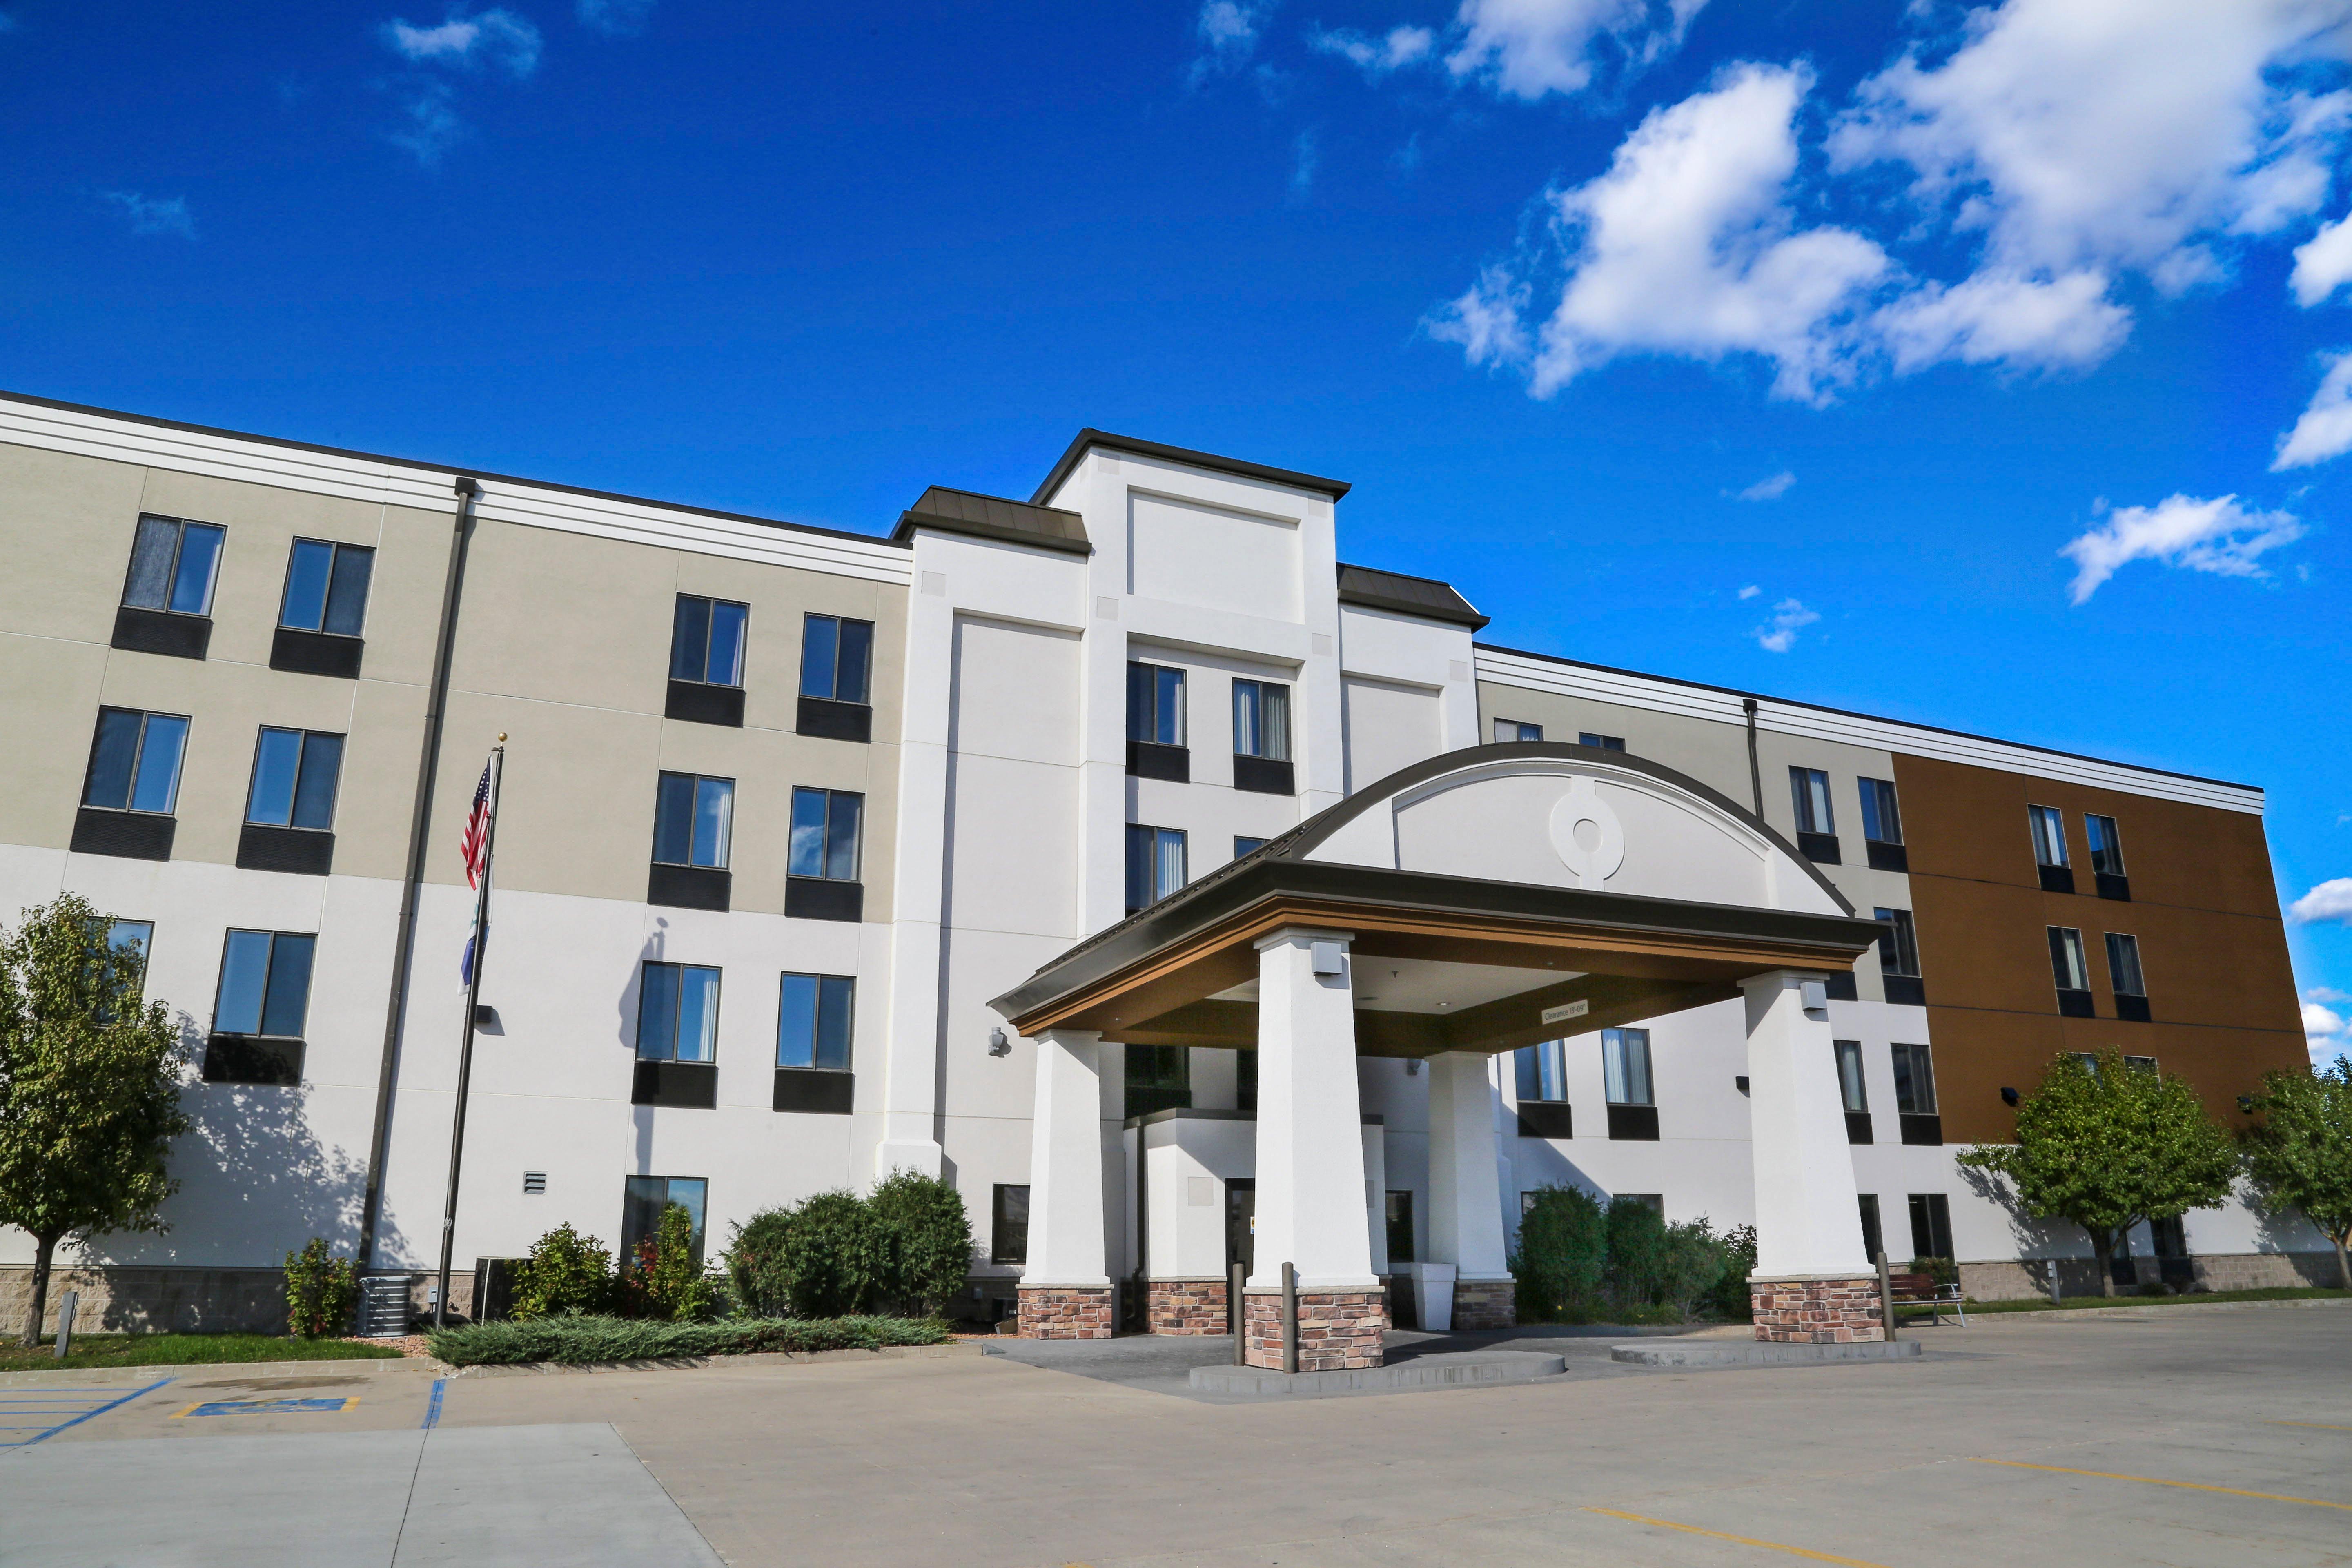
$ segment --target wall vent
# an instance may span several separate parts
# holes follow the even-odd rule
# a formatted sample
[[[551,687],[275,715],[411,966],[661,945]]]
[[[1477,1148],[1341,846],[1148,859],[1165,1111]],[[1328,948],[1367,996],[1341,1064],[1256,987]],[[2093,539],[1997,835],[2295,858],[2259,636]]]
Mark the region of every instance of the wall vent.
[[[547,1184],[547,1173],[536,1171],[526,1171],[523,1174],[523,1191],[526,1195],[535,1195],[545,1194]]]

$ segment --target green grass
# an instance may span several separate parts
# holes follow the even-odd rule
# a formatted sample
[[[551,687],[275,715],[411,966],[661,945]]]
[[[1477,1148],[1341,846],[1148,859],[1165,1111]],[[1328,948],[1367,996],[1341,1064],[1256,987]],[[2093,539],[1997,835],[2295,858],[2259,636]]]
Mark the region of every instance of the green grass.
[[[265,1362],[397,1358],[402,1352],[389,1346],[354,1343],[334,1339],[308,1340],[247,1333],[154,1333],[129,1334],[79,1334],[72,1337],[68,1355],[62,1363],[55,1357],[53,1341],[45,1341],[37,1349],[25,1346],[16,1336],[0,1342],[0,1371],[14,1371],[186,1364],[246,1363]]]
[[[2107,1309],[2126,1307],[2158,1307],[2241,1301],[2352,1299],[2352,1290],[2310,1288],[2268,1288],[2234,1291],[2209,1292],[2173,1296],[2143,1296],[2126,1294],[2111,1298],[2095,1296],[2068,1297],[2056,1306],[2044,1298],[1992,1301],[1968,1300],[1966,1309],[1970,1312],[1999,1313]]]
[[[447,1328],[431,1333],[427,1344],[435,1356],[451,1364],[588,1363],[692,1358],[766,1352],[800,1352],[947,1343],[952,1336],[940,1321],[860,1316],[821,1320],[761,1319],[712,1322],[675,1322],[580,1315]]]

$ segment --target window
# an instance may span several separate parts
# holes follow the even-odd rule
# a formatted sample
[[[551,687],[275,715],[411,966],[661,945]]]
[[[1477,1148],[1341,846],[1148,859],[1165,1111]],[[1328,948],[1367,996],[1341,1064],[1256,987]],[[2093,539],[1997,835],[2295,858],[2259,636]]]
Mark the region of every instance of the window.
[[[314,935],[233,930],[226,934],[213,1026],[214,1033],[238,1036],[260,1036],[293,1039],[303,1037],[315,943]]]
[[[1289,689],[1286,685],[1254,680],[1236,679],[1234,683],[1234,750],[1236,755],[1278,762],[1289,760]]]
[[[83,799],[84,806],[166,815],[174,809],[183,752],[189,723],[187,718],[111,708],[100,708]]]
[[[219,526],[144,515],[138,523],[131,565],[121,602],[125,607],[193,616],[207,616],[212,604],[217,564],[226,530]]]
[[[1401,1264],[1414,1261],[1416,1257],[1413,1218],[1412,1193],[1409,1190],[1390,1190],[1385,1193],[1386,1253],[1392,1272]]]
[[[1955,1259],[1947,1194],[1910,1194],[1908,1199],[1914,1257]]]
[[[1187,837],[1184,831],[1130,824],[1127,829],[1127,908],[1131,914],[1179,890],[1187,881]]]
[[[787,973],[782,976],[777,1067],[786,1068],[811,1068],[845,1071],[850,1068],[856,983],[854,977]]]
[[[1186,672],[1181,668],[1132,661],[1128,664],[1129,686],[1129,739],[1132,742],[1182,748],[1188,745],[1186,721]]]
[[[1887,1002],[1899,1005],[1919,1005],[1925,1003],[1916,931],[1911,910],[1876,907],[1874,917],[1889,928],[1878,938],[1883,992]]]
[[[325,831],[332,827],[344,736],[265,727],[259,732],[245,819],[250,825]]]
[[[1271,839],[1237,835],[1234,839],[1234,858],[1239,859],[1265,847]]]
[[[1026,1184],[995,1184],[992,1195],[990,1258],[996,1264],[1025,1264],[1029,1215],[1030,1186]]]
[[[1903,839],[1895,788],[1891,781],[1861,777],[1858,781],[1861,808],[1865,837],[1868,841],[1890,845],[1903,844]]]
[[[1130,1118],[1163,1110],[1189,1108],[1192,1102],[1189,1047],[1128,1044],[1125,1047],[1125,1115]]]
[[[643,963],[636,1038],[637,1058],[642,1062],[710,1063],[714,1061],[721,972],[716,968],[649,961]]]
[[[2158,1058],[2151,1056],[2138,1056],[2126,1055],[2121,1058],[2126,1070],[2153,1077],[2159,1074]]]
[[[1837,1039],[1833,1044],[1844,1111],[1850,1115],[1866,1113],[1868,1110],[1866,1086],[1863,1067],[1861,1041]]]
[[[657,1238],[662,1217],[668,1205],[676,1203],[688,1210],[692,1226],[691,1252],[698,1271],[703,1264],[708,1183],[706,1179],[655,1176],[629,1176],[626,1181],[619,1266],[625,1273],[638,1268],[640,1245]]]
[[[1602,1031],[1604,1082],[1608,1104],[1621,1107],[1654,1107],[1649,1031],[1642,1028],[1610,1028]]]
[[[1790,772],[1797,828],[1801,833],[1834,836],[1834,829],[1829,779],[1825,771],[1791,766]]]
[[[2059,809],[2038,805],[2029,805],[2030,828],[2038,866],[2064,868],[2069,864],[2063,814]]]
[[[854,704],[869,704],[873,624],[865,621],[813,614],[804,618],[800,694],[804,697]]]
[[[1612,736],[1592,732],[1580,732],[1579,742],[1582,746],[1622,752],[1626,751],[1626,743],[1622,737]]]
[[[670,674],[672,679],[725,687],[740,687],[748,615],[748,605],[681,594],[676,599]]]
[[[732,781],[663,771],[658,776],[653,860],[660,864],[725,869],[730,861]],[[799,837],[795,791],[794,853],[797,859]]]
[[[2104,936],[2112,986],[2119,1000],[2126,996],[2145,998],[2146,994],[2136,935],[2110,932]]]
[[[2120,845],[2119,831],[2115,818],[2111,816],[2085,814],[2084,822],[2092,868],[2096,874],[2120,877],[2126,874]]]
[[[1517,1077],[1517,1098],[1521,1101],[1565,1102],[1569,1098],[1565,1081],[1565,1042],[1555,1040],[1520,1048],[1514,1053]]]
[[[1494,742],[1498,743],[1532,742],[1543,741],[1542,725],[1502,719],[1496,719],[1492,721]]]
[[[1897,1110],[1903,1115],[1933,1115],[1938,1113],[1929,1046],[1923,1044],[1896,1044],[1891,1047]]]
[[[355,637],[362,636],[375,551],[369,547],[298,539],[293,543],[278,625],[284,628]]]
[[[122,978],[131,978],[134,1001],[142,992],[144,973],[152,949],[152,922],[120,920],[110,922],[103,930],[92,931],[102,941],[104,978],[110,984]],[[100,1007],[98,1015],[100,1023],[112,1022],[111,1008]]]
[[[2047,928],[2054,985],[2059,994],[2060,1011],[2063,1016],[2093,1016],[2084,952],[2079,929],[2051,926]]]
[[[856,793],[798,787],[793,790],[788,871],[792,876],[855,882],[860,875],[860,843],[864,795]]]
[[[1877,1194],[1857,1194],[1866,1258],[1874,1261],[1883,1255],[1884,1247],[1878,1198]]]
[[[1648,1208],[1664,1218],[1664,1210],[1662,1194],[1643,1193],[1617,1193],[1612,1198],[1612,1204],[1640,1205]]]

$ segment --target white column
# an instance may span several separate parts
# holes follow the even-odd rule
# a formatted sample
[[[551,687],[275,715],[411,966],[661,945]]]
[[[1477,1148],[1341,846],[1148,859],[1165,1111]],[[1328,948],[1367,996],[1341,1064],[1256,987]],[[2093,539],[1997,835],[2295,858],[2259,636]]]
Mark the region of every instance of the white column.
[[[1802,987],[1822,978],[1779,970],[1741,982],[1745,998],[1759,1278],[1855,1278],[1874,1271],[1864,1251],[1857,1199],[1826,1004],[1808,1012]]]
[[[1348,934],[1286,927],[1256,942],[1260,961],[1256,1208],[1253,1288],[1278,1287],[1284,1261],[1296,1264],[1302,1290],[1370,1290],[1378,1288],[1371,1268]]]
[[[1505,1238],[1489,1056],[1449,1052],[1429,1058],[1429,1173],[1431,1202],[1429,1261],[1455,1264],[1460,1280],[1509,1279]]]
[[[1048,1030],[1038,1039],[1030,1182],[1030,1222],[1027,1261],[1020,1282],[1025,1287],[1108,1287],[1103,1140],[1100,1102],[1100,1035],[1090,1031]]]

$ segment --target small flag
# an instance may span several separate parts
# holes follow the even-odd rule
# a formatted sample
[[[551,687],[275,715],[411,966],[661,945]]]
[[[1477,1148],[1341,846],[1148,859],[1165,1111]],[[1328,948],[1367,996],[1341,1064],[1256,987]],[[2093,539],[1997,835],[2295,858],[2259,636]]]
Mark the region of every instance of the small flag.
[[[461,984],[470,985],[472,982],[473,963],[478,929],[478,914],[475,929],[469,931],[461,959],[460,974]]]
[[[489,799],[491,767],[487,763],[473,799],[470,813],[461,837],[461,851],[465,858],[468,888],[478,888],[486,868],[490,811]]]

